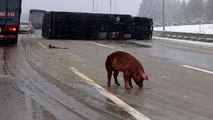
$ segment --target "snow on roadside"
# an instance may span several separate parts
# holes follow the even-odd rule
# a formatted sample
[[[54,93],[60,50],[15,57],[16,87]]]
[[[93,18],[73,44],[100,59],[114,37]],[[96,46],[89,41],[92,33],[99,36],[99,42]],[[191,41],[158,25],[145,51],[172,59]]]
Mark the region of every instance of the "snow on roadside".
[[[200,46],[209,47],[213,48],[213,43],[202,42],[198,41],[182,40],[178,39],[165,38],[159,37],[152,37],[157,39],[160,40],[164,40],[174,42],[180,43],[193,45]]]
[[[200,24],[196,25],[190,25],[174,26],[169,26],[165,28],[167,30],[165,31],[180,32],[195,33],[211,34],[213,34],[213,24],[203,24],[199,25]],[[158,31],[162,31],[164,29],[161,27],[155,27],[154,30]]]

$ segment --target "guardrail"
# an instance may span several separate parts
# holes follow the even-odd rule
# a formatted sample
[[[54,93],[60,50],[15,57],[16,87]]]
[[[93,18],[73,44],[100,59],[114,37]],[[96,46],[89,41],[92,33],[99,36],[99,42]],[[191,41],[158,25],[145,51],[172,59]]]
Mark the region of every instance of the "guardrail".
[[[162,37],[174,38],[179,39],[184,39],[193,40],[200,41],[209,42],[213,42],[213,34],[208,34],[192,33],[177,32],[163,31],[153,31],[153,36]]]

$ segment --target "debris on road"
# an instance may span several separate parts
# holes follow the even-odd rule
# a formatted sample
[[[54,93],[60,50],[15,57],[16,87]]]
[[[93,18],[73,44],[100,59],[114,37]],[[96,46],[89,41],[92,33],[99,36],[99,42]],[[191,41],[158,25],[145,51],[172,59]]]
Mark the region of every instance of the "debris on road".
[[[49,45],[49,49],[70,49],[68,48],[64,47],[60,47],[52,46],[50,43]]]

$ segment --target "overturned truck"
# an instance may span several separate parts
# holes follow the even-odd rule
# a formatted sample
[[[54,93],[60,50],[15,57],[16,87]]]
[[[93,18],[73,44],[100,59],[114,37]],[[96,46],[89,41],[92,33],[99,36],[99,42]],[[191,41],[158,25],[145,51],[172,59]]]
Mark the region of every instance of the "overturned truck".
[[[107,14],[89,13],[85,13],[65,12],[48,12],[44,14],[42,29],[42,34],[43,38],[50,39],[143,39],[150,39],[152,38],[153,26],[153,21],[151,18],[141,17],[132,17],[131,15],[115,14]]]

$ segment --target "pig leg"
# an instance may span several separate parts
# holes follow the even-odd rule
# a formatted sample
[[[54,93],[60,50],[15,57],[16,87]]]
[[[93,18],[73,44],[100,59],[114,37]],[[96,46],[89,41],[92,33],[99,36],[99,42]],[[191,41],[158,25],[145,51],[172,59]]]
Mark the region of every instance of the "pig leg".
[[[107,74],[108,79],[107,84],[108,87],[110,87],[111,82],[112,70],[107,70],[108,73]]]
[[[124,72],[123,77],[124,75],[125,88],[128,89],[129,81],[129,76],[128,72]]]
[[[113,75],[114,77],[115,84],[117,84],[117,86],[120,86],[119,81],[118,83],[117,77],[119,73],[119,71],[115,70]]]
[[[142,80],[142,83],[140,88],[144,87],[143,86],[143,81],[145,80]]]
[[[129,84],[130,88],[133,88],[132,84],[131,77],[129,77]]]

